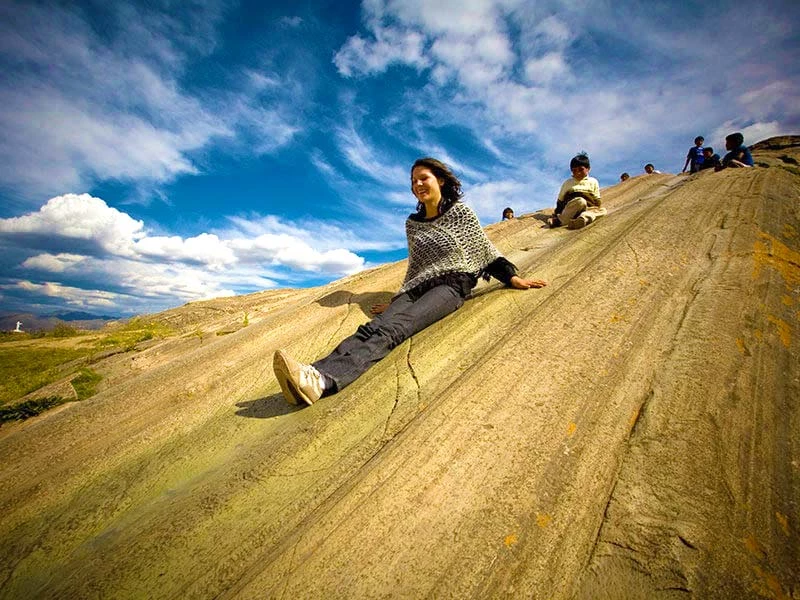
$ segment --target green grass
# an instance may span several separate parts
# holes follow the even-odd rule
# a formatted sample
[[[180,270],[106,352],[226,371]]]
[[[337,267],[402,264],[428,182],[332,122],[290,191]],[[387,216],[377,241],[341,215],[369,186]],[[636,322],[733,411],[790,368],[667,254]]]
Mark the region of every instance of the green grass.
[[[98,383],[102,380],[102,376],[88,368],[80,369],[79,375],[70,381],[76,393],[79,400],[83,400],[95,394]]]
[[[18,333],[8,332],[0,332],[0,343],[9,342],[13,342],[32,339],[39,339],[47,337],[47,333],[43,331],[36,331],[34,332],[22,332]]]
[[[93,352],[91,348],[73,349],[40,347],[25,347],[21,348],[9,347],[0,347],[0,406],[36,390],[66,374],[59,367],[74,360],[88,356]]]
[[[173,334],[174,330],[164,324],[135,317],[129,322],[102,333],[98,340],[88,336],[98,332],[81,332],[70,326],[61,327],[45,335],[25,334],[9,334],[0,341],[18,341],[42,338],[45,345],[39,346],[37,342],[23,345],[0,344],[0,406],[6,405],[48,384],[73,374],[72,383],[80,400],[93,395],[101,376],[84,366],[93,362],[92,358],[95,353],[118,349],[124,351],[133,350],[141,342],[153,339],[160,339]],[[48,340],[77,336],[89,338],[84,340],[76,340],[71,348],[50,347]],[[73,361],[78,361],[71,368],[64,366]]]
[[[152,339],[160,339],[168,336],[174,333],[173,329],[166,325],[161,323],[150,321],[137,317],[125,324],[117,327],[97,343],[98,348],[102,349],[106,349],[114,347],[119,347],[129,350],[134,348],[138,343]]]

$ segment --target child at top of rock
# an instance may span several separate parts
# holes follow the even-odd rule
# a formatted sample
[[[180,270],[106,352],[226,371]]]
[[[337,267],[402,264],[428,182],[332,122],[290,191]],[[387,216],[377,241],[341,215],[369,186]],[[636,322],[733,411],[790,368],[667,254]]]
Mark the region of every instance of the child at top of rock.
[[[597,218],[606,214],[606,209],[601,207],[600,190],[598,181],[594,178],[589,176],[591,166],[587,153],[580,153],[571,159],[570,166],[572,177],[566,180],[562,185],[559,192],[554,216],[550,221],[550,227],[557,227],[565,224],[568,229],[579,229],[591,223]]]
[[[718,170],[730,167],[733,168],[748,168],[753,166],[754,162],[751,154],[749,150],[744,144],[744,136],[739,131],[728,135],[725,139],[725,145],[728,152],[722,159],[721,166],[716,169]]]
[[[648,174],[661,174],[661,171],[655,169],[654,165],[651,163],[647,163],[644,167],[644,171]]]
[[[709,146],[703,148],[704,162],[700,165],[700,169],[704,170],[712,168],[716,168],[720,166],[720,159],[719,155],[714,153],[713,148]]]
[[[697,136],[694,141],[694,146],[689,149],[682,172],[686,172],[687,166],[690,166],[690,173],[695,173],[702,169],[702,165],[704,160],[703,151],[704,138],[701,136]]]

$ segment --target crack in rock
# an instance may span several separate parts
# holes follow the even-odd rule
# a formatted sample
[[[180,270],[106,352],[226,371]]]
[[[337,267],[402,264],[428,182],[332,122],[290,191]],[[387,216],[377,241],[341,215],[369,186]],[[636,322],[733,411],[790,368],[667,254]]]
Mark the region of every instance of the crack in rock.
[[[340,332],[347,321],[351,313],[353,305],[354,292],[348,292],[349,296],[347,302],[348,309],[338,326],[329,339],[326,346],[330,346],[332,342],[338,338]]]

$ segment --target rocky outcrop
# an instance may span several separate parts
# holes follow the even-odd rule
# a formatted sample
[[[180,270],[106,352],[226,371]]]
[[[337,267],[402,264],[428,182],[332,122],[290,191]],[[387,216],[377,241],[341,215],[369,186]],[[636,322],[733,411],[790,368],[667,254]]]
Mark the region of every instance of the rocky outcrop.
[[[484,283],[460,310],[406,342],[345,391],[303,410],[285,405],[271,370],[272,351],[283,346],[301,360],[314,360],[367,319],[368,305],[388,298],[401,282],[405,263],[389,264],[316,289],[270,292],[248,299],[249,324],[225,335],[155,345],[127,361],[127,373],[93,399],[0,431],[1,597],[303,598],[452,597],[577,598],[796,598],[800,596],[800,177],[800,139],[792,136],[754,146],[756,169],[635,177],[603,192],[610,214],[582,231],[547,230],[539,213],[486,228],[494,241],[525,273],[550,281],[543,290],[515,291]]]

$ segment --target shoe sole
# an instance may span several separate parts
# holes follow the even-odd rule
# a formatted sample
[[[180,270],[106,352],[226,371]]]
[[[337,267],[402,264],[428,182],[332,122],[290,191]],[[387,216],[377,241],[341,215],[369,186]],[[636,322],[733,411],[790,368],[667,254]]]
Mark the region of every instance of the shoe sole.
[[[292,405],[299,405],[302,403],[310,406],[314,403],[294,386],[291,379],[290,368],[283,350],[279,350],[275,352],[273,360],[273,369],[282,392],[287,402]]]
[[[568,229],[573,230],[581,229],[588,225],[584,219],[577,218],[571,221],[568,226]]]

